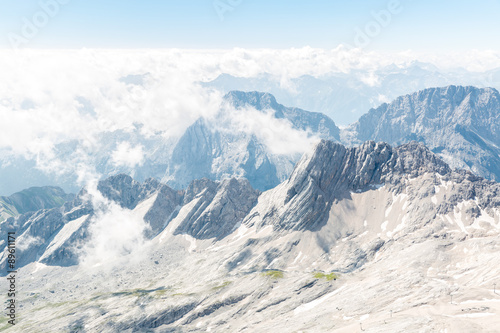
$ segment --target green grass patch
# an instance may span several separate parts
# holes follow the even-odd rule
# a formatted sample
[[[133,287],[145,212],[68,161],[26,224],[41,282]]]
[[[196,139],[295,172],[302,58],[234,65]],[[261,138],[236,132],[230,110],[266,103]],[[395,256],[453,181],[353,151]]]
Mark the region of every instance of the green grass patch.
[[[156,291],[155,292],[155,296],[162,296],[166,295],[167,291],[167,289],[161,289]]]
[[[172,296],[178,296],[187,297],[197,295],[194,293],[174,293],[176,294],[172,294]]]
[[[218,286],[213,287],[212,290],[217,291],[222,289],[226,287],[232,283],[231,281],[225,281],[225,282]]]
[[[282,271],[276,270],[268,270],[270,271],[266,271],[260,274],[263,276],[268,277],[272,279],[280,279],[284,277],[284,273]]]
[[[313,273],[314,278],[319,279],[325,279],[328,281],[337,280],[339,276],[334,273],[330,273],[326,274],[321,272],[317,272]]]

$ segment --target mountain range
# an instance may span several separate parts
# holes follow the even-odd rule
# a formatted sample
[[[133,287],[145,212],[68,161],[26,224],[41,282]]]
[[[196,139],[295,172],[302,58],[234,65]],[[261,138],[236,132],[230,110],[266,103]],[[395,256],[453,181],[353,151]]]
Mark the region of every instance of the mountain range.
[[[499,305],[492,289],[499,272],[498,239],[500,232],[500,186],[464,170],[455,170],[421,143],[413,141],[397,147],[369,141],[352,148],[329,140],[322,140],[296,164],[289,178],[274,188],[264,192],[253,189],[248,180],[233,178],[217,182],[207,179],[193,180],[186,189],[178,191],[153,179],[140,183],[125,175],[114,176],[84,189],[71,201],[58,208],[25,214],[1,224],[2,232],[17,229],[19,266],[24,278],[19,280],[23,310],[31,313],[13,331],[29,331],[35,328],[46,331],[80,330],[109,332],[146,331],[156,332],[257,331],[313,330],[319,332],[368,330],[376,332],[399,331],[481,331],[498,326]],[[4,250],[0,262],[3,268],[7,260]]]
[[[424,143],[453,167],[464,168],[488,179],[498,179],[500,173],[499,146],[499,95],[497,89],[454,86],[431,88],[400,97],[390,103],[385,103],[363,115],[357,122],[341,129],[326,115],[281,105],[269,93],[232,91],[226,95],[216,115],[199,118],[178,138],[165,138],[160,133],[147,136],[141,133],[140,125],[129,131],[104,132],[97,140],[99,146],[98,153],[89,155],[85,163],[95,165],[95,172],[104,178],[119,173],[127,173],[141,182],[152,176],[179,190],[185,187],[193,180],[205,177],[216,181],[234,177],[246,177],[254,188],[262,191],[272,188],[287,179],[301,155],[320,139],[328,139],[351,146],[359,144],[367,140],[382,141],[396,145],[414,140]],[[40,185],[50,183],[61,185],[66,191],[77,192],[79,188],[74,174],[53,173],[38,168],[30,161],[5,155],[1,166],[0,189],[5,193],[21,190],[27,184]],[[65,142],[56,148],[55,159],[59,161],[74,161],[82,152],[76,149],[78,142]],[[123,146],[139,151],[142,155],[141,161],[116,163],[115,155]],[[22,180],[13,184],[13,178]]]
[[[454,168],[467,169],[484,178],[497,180],[500,176],[500,94],[496,89],[455,86],[449,86],[438,88],[430,88],[400,97],[390,103],[385,103],[362,116],[358,121],[340,130],[331,119],[324,115],[293,108],[287,108],[277,103],[275,98],[268,93],[248,92],[230,92],[225,99],[238,111],[244,107],[253,108],[261,112],[270,111],[276,119],[288,119],[293,129],[307,131],[318,138],[327,139],[350,146],[356,146],[368,140],[387,142],[393,145],[399,145],[414,140],[424,144]],[[301,154],[272,154],[261,139],[253,135],[246,135],[240,131],[223,132],[220,127],[229,128],[234,127],[220,116],[228,112],[222,112],[214,121],[201,119],[188,129],[178,143],[170,160],[170,166],[164,179],[172,179],[169,184],[177,188],[184,188],[191,180],[205,177],[216,180],[234,176],[248,178],[252,186],[260,190],[266,190],[274,187],[288,177]],[[280,130],[270,129],[276,133]]]
[[[269,93],[235,91],[227,94],[218,115],[198,119],[182,137],[157,151],[168,157],[155,166],[160,176],[137,180],[123,173],[87,185],[74,197],[57,188],[34,188],[2,199],[5,221],[0,223],[0,233],[17,232],[17,267],[20,273],[19,302],[30,315],[12,330],[131,332],[284,331],[353,332],[361,329],[376,332],[399,331],[486,331],[500,324],[495,280],[499,273],[500,188],[498,184],[499,94],[496,89],[452,86],[428,89],[400,97],[369,112],[350,126],[340,129],[325,115],[283,106]],[[301,140],[310,140],[312,148],[302,155],[296,150],[272,151],[275,132],[285,135],[296,130]],[[6,242],[1,240],[0,268],[6,271]],[[152,170],[146,162],[139,173],[144,178]],[[115,136],[127,139],[128,133],[110,133],[109,145]],[[152,147],[161,147],[160,141],[149,138]],[[134,143],[148,144],[139,135]],[[256,128],[241,127],[242,122]]]
[[[358,144],[367,140],[383,141],[393,144],[399,144],[415,140],[423,143],[453,167],[470,170],[474,173],[483,177],[494,180],[500,179],[500,94],[496,89],[490,88],[479,89],[474,87],[448,86],[448,87],[428,89],[400,97],[392,102],[371,110],[356,122],[344,130],[342,135],[344,143]]]
[[[451,85],[474,86],[482,88],[491,87],[500,90],[500,68],[480,73],[472,72],[461,68],[453,70],[442,70],[430,63],[415,61],[405,64],[395,64],[372,70],[352,70],[345,72],[333,72],[318,76],[306,75],[290,78],[263,73],[247,77],[239,77],[227,74],[222,74],[212,80],[200,83],[205,87],[214,88],[224,93],[235,90],[248,91],[265,91],[274,95],[281,103],[319,112],[327,115],[337,123],[345,126],[356,121],[371,108],[375,108],[384,102],[388,103],[400,96],[431,88]]]
[[[266,93],[233,91],[225,96],[225,105],[214,119],[201,118],[188,128],[185,133],[178,141],[169,160],[169,166],[163,179],[170,185],[176,188],[184,188],[193,180],[206,177],[215,180],[219,180],[234,176],[247,178],[253,187],[260,190],[266,190],[274,187],[286,179],[302,154],[301,150],[282,153],[272,151],[266,144],[266,139],[275,142],[281,140],[276,136],[283,135],[282,131],[296,131],[304,134],[304,139],[311,136],[338,141],[340,137],[340,130],[331,119],[324,115],[295,108],[287,108],[277,102],[274,96]],[[248,120],[251,110],[257,111],[257,116],[268,116],[264,121],[277,121],[276,126],[267,128],[267,132],[263,131],[247,131],[239,126],[248,126]],[[284,142],[289,145],[294,143]],[[259,127],[265,124],[259,123]]]

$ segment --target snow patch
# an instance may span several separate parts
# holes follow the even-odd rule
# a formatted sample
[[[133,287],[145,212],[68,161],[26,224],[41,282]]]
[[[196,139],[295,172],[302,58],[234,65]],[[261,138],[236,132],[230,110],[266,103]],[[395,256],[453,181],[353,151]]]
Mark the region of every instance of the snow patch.
[[[384,232],[386,231],[389,221],[384,221],[381,226],[381,230]]]
[[[449,317],[462,318],[476,318],[492,316],[497,315],[494,313],[471,313],[469,314],[463,314],[451,316]]]
[[[88,217],[90,215],[84,215],[84,216],[69,222],[64,225],[62,229],[58,232],[47,248],[43,255],[39,260],[43,260],[49,256],[57,249],[61,247],[82,225]]]
[[[308,311],[314,308],[327,300],[337,294],[343,289],[346,287],[344,286],[335,291],[325,295],[321,297],[320,298],[305,304],[301,305],[294,310],[294,315],[297,315],[303,312]]]
[[[189,253],[195,252],[195,251],[197,247],[197,243],[196,239],[189,235],[185,234],[184,236],[183,234],[184,239],[190,243],[188,250]]]

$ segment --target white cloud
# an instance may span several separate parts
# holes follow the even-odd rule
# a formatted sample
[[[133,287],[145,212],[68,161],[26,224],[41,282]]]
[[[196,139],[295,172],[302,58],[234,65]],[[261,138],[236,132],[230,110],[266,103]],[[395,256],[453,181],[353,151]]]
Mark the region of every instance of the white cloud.
[[[376,76],[376,74],[372,72],[368,72],[370,73],[366,73],[359,76],[360,81],[371,87],[379,86],[380,85],[380,81],[378,76]]]
[[[130,131],[139,125],[144,136],[158,134],[168,138],[177,137],[200,116],[210,117],[218,111],[222,96],[217,92],[202,88],[195,82],[213,79],[222,73],[245,77],[266,73],[273,75],[288,91],[295,91],[290,79],[304,75],[320,76],[334,72],[350,73],[354,71],[365,73],[366,83],[376,84],[378,80],[369,74],[380,68],[392,64],[408,64],[415,60],[427,61],[445,68],[462,67],[471,70],[481,71],[500,66],[500,57],[497,51],[473,51],[458,54],[416,54],[410,51],[392,54],[384,54],[339,46],[332,50],[306,48],[279,50],[266,49],[200,50],[28,50],[3,50],[0,54],[0,126],[0,161],[8,155],[20,155],[37,161],[37,167],[50,172],[79,174],[81,179],[92,179],[96,174],[91,155],[103,147],[99,139],[103,133],[116,130]],[[286,152],[292,150],[302,151],[307,144],[299,144],[296,149],[286,145],[286,141],[307,142],[303,134],[287,130],[282,123],[256,112],[248,127],[264,138],[272,151]],[[129,160],[124,157],[124,146],[113,154],[116,164],[140,165],[139,150],[133,150]],[[63,160],[57,152],[58,143],[76,141],[76,151]],[[149,72],[142,85],[126,84],[119,79],[129,75],[141,75]]]
[[[391,101],[388,97],[382,94],[379,94],[378,98],[377,99],[377,103],[390,103]]]
[[[133,260],[140,261],[143,257],[143,250],[146,245],[144,233],[149,227],[141,214],[129,209],[123,208],[116,203],[105,198],[97,189],[97,180],[89,182],[87,187],[88,195],[87,199],[91,201],[96,212],[89,227],[90,238],[80,251],[79,262],[84,267],[89,267],[104,266],[111,270],[114,266],[119,265],[125,261],[129,262]]]
[[[142,165],[144,160],[144,150],[143,152],[144,147],[140,145],[132,147],[129,142],[121,142],[115,151],[113,151],[111,158],[114,165],[118,167],[123,166],[130,168],[134,168],[135,166]]]
[[[29,248],[30,246],[42,244],[44,242],[38,237],[34,237],[26,233],[19,237],[19,238],[17,246],[18,250],[24,251],[25,250]]]
[[[106,264],[112,262],[116,262],[122,259],[130,259],[130,256],[135,256],[139,254],[141,249],[145,242],[143,234],[147,227],[141,216],[134,215],[133,211],[122,208],[114,203],[108,203],[108,206],[96,215],[89,229],[90,237],[83,250],[80,261],[83,265],[90,266],[94,266],[97,264]]]
[[[225,105],[221,117],[216,120],[213,125],[220,131],[227,131],[239,133],[243,133],[247,135],[253,135],[261,142],[262,142],[270,153],[280,155],[285,155],[302,154],[310,149],[320,139],[306,131],[295,129],[289,120],[275,118],[273,110],[266,110],[260,111],[250,107],[236,110],[229,105]],[[220,122],[222,117],[223,121]]]

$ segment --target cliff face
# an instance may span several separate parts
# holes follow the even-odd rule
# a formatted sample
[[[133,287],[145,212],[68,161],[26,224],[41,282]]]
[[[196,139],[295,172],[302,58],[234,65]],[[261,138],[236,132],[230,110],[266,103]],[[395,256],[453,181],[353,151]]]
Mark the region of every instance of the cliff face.
[[[252,188],[247,180],[228,179],[219,183],[212,182],[207,180],[202,189],[197,189],[198,194],[195,196],[187,194],[183,203],[195,205],[191,211],[192,213],[185,217],[175,231],[175,234],[187,234],[197,239],[221,239],[230,234],[238,225],[248,213],[255,204],[260,193]],[[188,189],[188,193],[199,183],[195,180]]]
[[[360,143],[366,140],[384,141],[396,145],[415,140],[423,143],[453,167],[468,169],[478,175],[494,180],[500,178],[500,95],[498,91],[492,88],[479,89],[474,87],[448,86],[449,87],[427,89],[416,93],[400,97],[389,104],[384,104],[377,108],[371,110],[343,132],[344,142]]]
[[[261,223],[274,225],[276,229],[295,230],[318,230],[326,223],[331,206],[335,202],[349,197],[351,192],[357,192],[366,191],[386,184],[392,187],[404,186],[400,181],[405,177],[415,178],[427,173],[435,173],[441,175],[451,174],[449,166],[419,143],[413,142],[394,148],[385,143],[376,143],[369,141],[358,147],[352,149],[330,141],[322,141],[316,147],[312,154],[304,156],[296,166],[289,179],[274,190],[279,199],[272,208],[267,207],[268,211]]]

